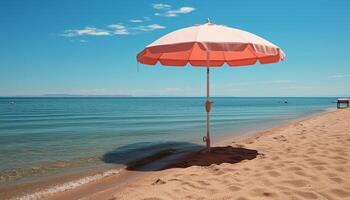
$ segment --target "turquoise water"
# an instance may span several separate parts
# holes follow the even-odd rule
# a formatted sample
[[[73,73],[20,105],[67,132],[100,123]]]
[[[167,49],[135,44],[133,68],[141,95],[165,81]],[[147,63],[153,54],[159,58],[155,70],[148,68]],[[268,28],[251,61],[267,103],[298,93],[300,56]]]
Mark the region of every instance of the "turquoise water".
[[[202,138],[205,133],[206,116],[204,106],[205,98],[138,98],[0,98],[0,183],[8,183],[66,169],[89,165],[97,166],[105,163],[103,156],[111,152],[117,153],[127,150],[128,154],[120,157],[118,161],[121,165],[124,161],[139,158],[161,147],[171,145],[175,148],[180,148],[184,144],[196,143],[203,145]],[[211,127],[213,141],[228,135],[239,135],[247,131],[262,128],[267,128],[277,124],[323,111],[334,106],[334,98],[226,98],[213,98]]]

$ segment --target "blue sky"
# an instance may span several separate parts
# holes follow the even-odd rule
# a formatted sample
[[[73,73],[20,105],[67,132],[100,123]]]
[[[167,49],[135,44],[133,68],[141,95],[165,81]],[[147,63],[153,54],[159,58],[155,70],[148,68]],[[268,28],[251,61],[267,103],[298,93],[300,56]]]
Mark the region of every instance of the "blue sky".
[[[135,56],[145,46],[165,34],[172,31],[199,23],[203,23],[207,17],[214,23],[223,24],[254,33],[278,45],[285,51],[287,56],[285,61],[277,64],[263,65],[258,64],[248,67],[231,68],[227,66],[211,70],[211,90],[213,96],[341,96],[350,95],[350,64],[348,50],[350,43],[350,1],[343,0],[277,1],[177,1],[121,1],[63,0],[57,1],[35,0],[31,1],[1,0],[0,7],[0,96],[60,94],[105,95],[124,94],[138,96],[205,96],[205,69],[188,66],[184,68],[140,65],[138,72]]]

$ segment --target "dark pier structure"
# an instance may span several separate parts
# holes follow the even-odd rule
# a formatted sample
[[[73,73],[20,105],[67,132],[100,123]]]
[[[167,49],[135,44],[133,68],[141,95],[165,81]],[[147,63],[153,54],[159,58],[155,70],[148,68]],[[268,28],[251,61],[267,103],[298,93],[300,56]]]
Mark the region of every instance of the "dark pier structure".
[[[338,99],[337,100],[337,107],[338,109],[343,108],[349,108],[349,98],[340,98]]]

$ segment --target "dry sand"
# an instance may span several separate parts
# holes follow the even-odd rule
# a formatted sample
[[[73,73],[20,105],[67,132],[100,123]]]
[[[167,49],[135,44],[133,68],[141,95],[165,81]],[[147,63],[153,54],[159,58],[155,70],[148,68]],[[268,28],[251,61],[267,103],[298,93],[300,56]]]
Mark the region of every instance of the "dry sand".
[[[169,168],[161,171],[146,172],[130,181],[85,196],[81,199],[146,199],[150,200],[163,199],[234,199],[238,200],[259,199],[291,199],[295,200],[302,199],[327,199],[331,200],[350,199],[350,109],[343,109],[330,112],[301,121],[258,133],[250,138],[217,147],[210,153],[204,153],[198,152],[188,156]]]

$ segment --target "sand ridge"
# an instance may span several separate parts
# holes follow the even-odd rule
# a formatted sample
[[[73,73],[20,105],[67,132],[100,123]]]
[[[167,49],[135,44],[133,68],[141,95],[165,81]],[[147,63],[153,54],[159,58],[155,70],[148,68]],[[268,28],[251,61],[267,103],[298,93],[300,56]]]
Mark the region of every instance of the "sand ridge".
[[[228,144],[231,148],[243,148],[257,151],[256,159],[244,159],[235,163],[223,162],[219,164],[200,164],[200,160],[196,155],[181,161],[177,168],[170,168],[162,171],[150,172],[136,180],[117,189],[112,189],[84,198],[88,199],[129,199],[209,199],[234,199],[238,200],[261,199],[327,199],[331,200],[350,199],[350,108],[331,112],[285,126],[260,133],[250,138]],[[215,163],[213,156],[208,155],[207,159],[202,162],[210,161]]]

